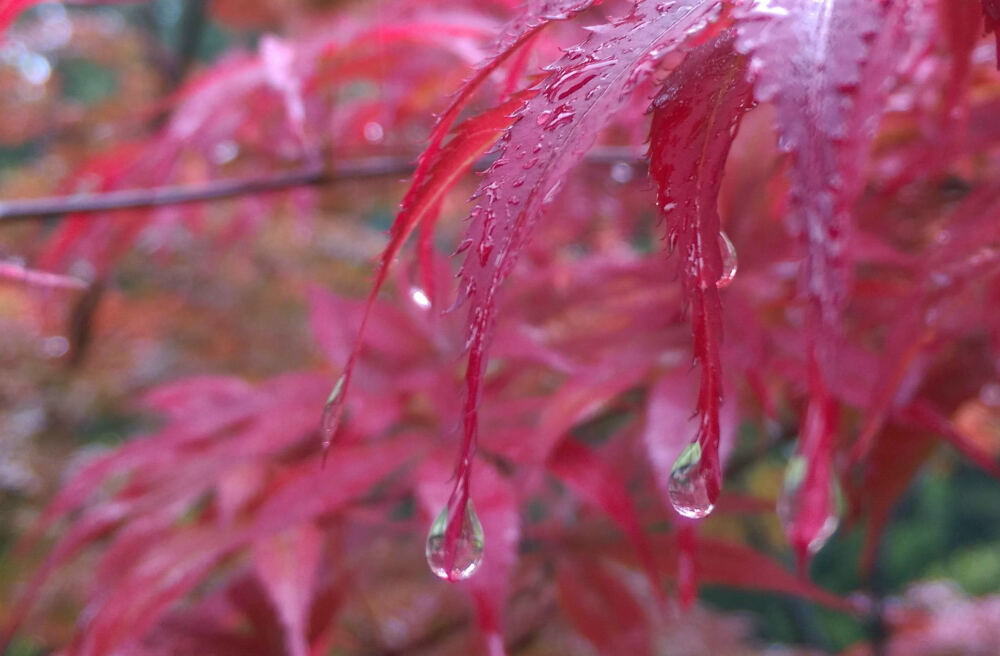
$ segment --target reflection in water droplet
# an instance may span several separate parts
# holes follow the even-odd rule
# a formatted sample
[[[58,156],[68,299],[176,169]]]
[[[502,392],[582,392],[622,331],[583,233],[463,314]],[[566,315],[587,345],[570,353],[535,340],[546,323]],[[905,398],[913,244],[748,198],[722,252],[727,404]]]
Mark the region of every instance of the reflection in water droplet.
[[[411,287],[409,294],[412,301],[420,308],[425,310],[431,308],[431,301],[425,292],[418,287]]]
[[[807,531],[813,534],[805,536],[808,540],[807,549],[811,555],[820,550],[837,529],[844,506],[843,494],[835,475],[830,477],[830,487],[825,517],[817,518],[812,527],[798,527],[802,509],[803,487],[807,474],[808,462],[801,454],[791,457],[787,465],[781,492],[777,501],[776,514],[786,534],[790,536],[797,532]]]
[[[484,536],[481,523],[473,508],[471,500],[466,505],[460,533],[455,541],[453,554],[447,554],[445,539],[449,515],[449,506],[444,508],[431,526],[426,543],[426,558],[432,572],[440,578],[451,581],[464,580],[473,575],[481,563],[484,549]]]
[[[675,462],[670,475],[668,487],[668,495],[675,510],[682,516],[695,519],[703,518],[712,512],[714,505],[709,498],[707,480],[707,472],[703,471],[701,464],[702,449],[700,444],[696,441],[689,444],[680,455]]]
[[[736,249],[731,241],[725,232],[720,231],[719,235],[720,247],[722,254],[722,273],[717,282],[717,287],[721,289],[727,287],[734,279],[738,269],[738,261]]]

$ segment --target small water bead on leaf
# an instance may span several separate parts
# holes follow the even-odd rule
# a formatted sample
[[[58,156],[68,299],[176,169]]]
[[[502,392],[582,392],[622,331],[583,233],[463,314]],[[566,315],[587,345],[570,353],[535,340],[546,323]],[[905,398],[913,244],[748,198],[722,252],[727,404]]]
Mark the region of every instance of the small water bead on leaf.
[[[328,398],[325,404],[321,419],[321,430],[324,450],[328,449],[339,426],[341,416],[345,399],[343,391],[346,381],[346,374],[339,377]]]
[[[431,526],[426,543],[426,558],[431,571],[442,580],[455,581],[467,579],[475,573],[481,563],[484,549],[484,535],[481,523],[474,509],[471,500],[466,504],[461,529],[454,547],[454,553],[450,563],[445,543],[449,514],[449,506],[444,508]]]
[[[734,245],[725,232],[720,231],[719,235],[720,247],[722,255],[722,272],[716,284],[719,289],[725,288],[731,284],[735,277],[738,269],[738,262],[737,253]]]
[[[710,514],[714,508],[714,503],[709,499],[707,476],[701,465],[702,459],[702,451],[700,443],[695,441],[687,446],[674,463],[669,479],[668,490],[668,496],[675,510],[681,515],[688,518],[699,519],[703,518]]]
[[[421,309],[426,310],[431,307],[431,303],[430,299],[424,290],[415,286],[410,288],[409,293],[410,298],[414,304]]]
[[[803,487],[807,476],[808,462],[802,455],[795,455],[787,463],[782,489],[777,502],[776,513],[785,532],[790,537],[802,532],[808,552],[814,554],[821,549],[837,529],[845,505],[842,491],[836,477],[831,475],[827,507],[822,515],[814,518],[802,517]]]

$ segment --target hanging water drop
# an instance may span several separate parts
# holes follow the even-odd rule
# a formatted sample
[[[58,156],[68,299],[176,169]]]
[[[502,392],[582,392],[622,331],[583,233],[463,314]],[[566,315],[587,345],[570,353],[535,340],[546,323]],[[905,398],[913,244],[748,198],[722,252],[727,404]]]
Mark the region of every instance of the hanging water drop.
[[[453,553],[450,559],[446,546],[446,533],[449,516],[449,505],[444,508],[431,526],[426,543],[426,558],[432,572],[441,579],[452,581],[464,580],[473,575],[481,563],[484,549],[484,536],[481,523],[473,508],[472,501],[466,504],[459,535],[455,541]]]
[[[735,247],[725,232],[720,231],[719,235],[720,247],[722,255],[722,272],[716,284],[719,289],[725,288],[731,284],[738,270],[738,262],[737,253]]]
[[[713,511],[714,504],[709,497],[707,475],[701,466],[702,460],[702,451],[700,443],[695,441],[688,445],[676,460],[671,471],[668,487],[668,496],[675,510],[682,516],[695,519],[704,518]]]
[[[830,475],[830,483],[824,499],[819,500],[819,512],[809,512],[803,516],[803,502],[808,491],[803,488],[807,477],[808,460],[799,454],[791,458],[787,465],[781,492],[777,502],[776,513],[785,532],[794,543],[799,537],[810,555],[821,549],[837,529],[844,505],[843,494],[838,483],[836,476]]]

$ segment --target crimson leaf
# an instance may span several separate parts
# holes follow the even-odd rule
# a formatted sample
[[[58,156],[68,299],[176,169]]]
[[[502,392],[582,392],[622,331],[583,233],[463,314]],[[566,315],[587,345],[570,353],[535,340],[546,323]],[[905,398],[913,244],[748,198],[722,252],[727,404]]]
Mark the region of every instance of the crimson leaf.
[[[658,187],[658,205],[668,224],[668,242],[680,252],[678,264],[686,299],[690,307],[695,357],[702,370],[697,406],[700,422],[696,438],[701,448],[701,474],[707,481],[708,500],[714,505],[721,489],[719,406],[722,394],[720,347],[722,328],[722,310],[717,282],[724,276],[720,240],[721,228],[717,205],[724,164],[741,118],[751,104],[751,87],[746,78],[746,59],[733,49],[734,33],[722,35],[692,52],[672,74],[654,103],[650,142],[650,172]]]

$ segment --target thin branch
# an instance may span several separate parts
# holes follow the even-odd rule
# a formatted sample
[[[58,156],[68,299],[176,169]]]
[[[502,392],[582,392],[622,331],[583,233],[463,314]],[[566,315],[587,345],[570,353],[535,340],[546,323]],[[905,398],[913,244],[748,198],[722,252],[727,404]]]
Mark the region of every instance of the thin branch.
[[[297,171],[256,177],[214,181],[197,185],[174,186],[106,192],[101,193],[0,202],[0,221],[6,222],[51,217],[74,213],[97,213],[115,210],[135,209],[209,201],[284,190],[295,187],[322,184],[330,181],[328,173],[317,169],[306,169]]]
[[[74,213],[98,213],[112,211],[177,205],[225,199],[249,195],[276,192],[298,187],[327,185],[349,180],[369,179],[408,175],[414,171],[414,165],[409,158],[385,156],[356,159],[328,169],[316,166],[293,171],[259,176],[220,180],[194,185],[171,186],[23,200],[0,201],[0,221],[5,222],[40,219]],[[634,166],[644,165],[644,161],[636,158],[630,148],[596,148],[587,155],[586,161],[599,164],[625,163]],[[485,170],[496,157],[484,157],[477,162],[474,169],[478,171]]]

